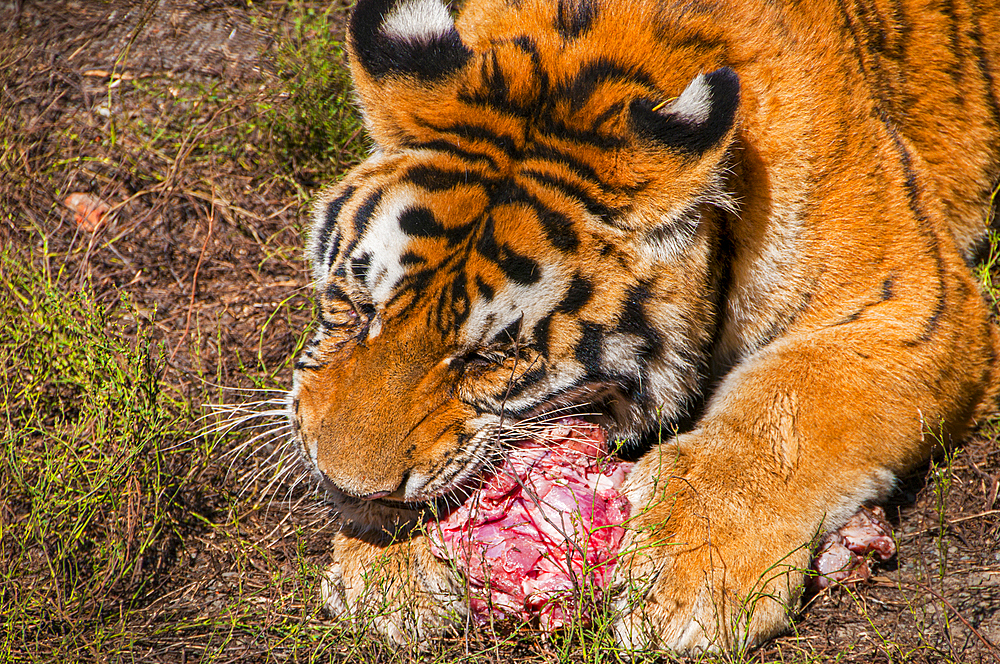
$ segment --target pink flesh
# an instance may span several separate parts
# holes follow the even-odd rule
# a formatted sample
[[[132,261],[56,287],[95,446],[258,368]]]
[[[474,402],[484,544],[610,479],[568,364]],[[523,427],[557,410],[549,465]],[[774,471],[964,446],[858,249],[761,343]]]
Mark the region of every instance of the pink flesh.
[[[813,567],[818,573],[813,582],[815,589],[820,590],[835,583],[848,584],[870,579],[869,554],[883,563],[896,555],[896,546],[891,536],[891,528],[881,507],[871,508],[863,508],[838,530],[827,533],[821,540],[819,549],[813,561]]]
[[[540,627],[550,632],[571,621],[577,612],[586,613],[578,598],[597,600],[610,581],[630,509],[629,501],[618,491],[632,465],[608,457],[605,433],[597,426],[576,418],[562,418],[545,432],[544,439],[520,441],[509,450],[501,468],[483,480],[483,486],[466,503],[430,527],[433,551],[439,558],[453,560],[468,580],[472,613],[482,620],[493,614],[529,620],[537,616]]]

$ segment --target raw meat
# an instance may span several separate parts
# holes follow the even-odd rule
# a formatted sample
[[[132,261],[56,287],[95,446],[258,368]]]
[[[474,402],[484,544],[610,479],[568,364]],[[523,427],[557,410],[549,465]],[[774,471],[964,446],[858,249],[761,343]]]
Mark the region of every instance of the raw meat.
[[[600,599],[612,576],[631,505],[619,489],[632,465],[609,457],[604,432],[597,426],[577,418],[562,418],[535,440],[521,440],[509,450],[501,467],[484,479],[481,488],[464,504],[428,527],[436,556],[453,561],[466,576],[470,592],[470,608],[481,621],[493,614],[530,620],[537,617],[540,628],[552,632],[580,615],[586,619],[587,607]]]
[[[813,561],[813,568],[818,574],[813,580],[814,590],[820,590],[836,583],[855,583],[870,579],[869,554],[883,563],[896,555],[896,546],[891,536],[891,528],[881,507],[876,506],[871,508],[863,508],[842,527],[823,536],[819,549]]]

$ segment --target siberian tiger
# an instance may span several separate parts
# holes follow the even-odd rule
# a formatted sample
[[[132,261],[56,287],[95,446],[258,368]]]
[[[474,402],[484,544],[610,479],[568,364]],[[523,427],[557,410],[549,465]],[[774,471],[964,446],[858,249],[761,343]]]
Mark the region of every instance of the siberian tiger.
[[[654,647],[683,652],[752,646],[782,631],[799,599],[814,537],[892,492],[896,478],[929,459],[937,436],[955,442],[994,406],[997,388],[997,331],[968,265],[983,242],[1000,165],[1000,12],[994,4],[963,0],[788,0],[467,0],[457,20],[438,0],[358,0],[347,29],[351,71],[374,148],[371,156],[318,199],[309,249],[320,307],[317,333],[297,364],[291,398],[297,444],[344,519],[324,593],[331,608],[362,613],[373,570],[406,601],[373,620],[398,642],[433,634],[465,611],[461,579],[434,555],[419,525],[429,504],[461,497],[490,460],[504,454],[500,429],[555,411],[585,412],[638,460],[622,488],[635,507],[612,591],[622,594],[614,630],[623,649]],[[642,601],[624,601],[638,587]]]

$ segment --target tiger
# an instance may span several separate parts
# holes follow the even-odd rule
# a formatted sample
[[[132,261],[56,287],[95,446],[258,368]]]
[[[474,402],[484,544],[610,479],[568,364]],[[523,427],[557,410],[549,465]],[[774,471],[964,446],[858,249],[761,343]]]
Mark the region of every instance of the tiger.
[[[1000,155],[1000,9],[970,0],[787,0],[468,0],[456,11],[437,0],[357,0],[345,36],[352,80],[372,148],[370,156],[317,197],[308,247],[318,306],[316,333],[296,361],[289,399],[295,445],[331,502],[342,527],[330,544],[330,565],[320,591],[329,610],[363,617],[394,642],[416,644],[452,628],[469,611],[458,572],[433,554],[424,524],[429,506],[455,499],[504,451],[502,431],[553,412],[582,412],[636,459],[621,489],[635,507],[612,582],[614,639],[623,651],[728,651],[756,646],[786,630],[802,599],[812,547],[820,533],[839,527],[864,505],[886,501],[899,478],[929,461],[940,442],[956,443],[996,408],[998,335],[983,293],[970,268],[986,241]],[[374,613],[373,601],[400,600]]]

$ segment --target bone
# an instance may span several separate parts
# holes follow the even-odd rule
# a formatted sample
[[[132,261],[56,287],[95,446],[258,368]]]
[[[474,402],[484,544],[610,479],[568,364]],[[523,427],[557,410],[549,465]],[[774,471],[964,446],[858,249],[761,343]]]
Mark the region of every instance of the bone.
[[[896,555],[896,545],[891,535],[891,528],[882,507],[864,507],[847,521],[844,526],[823,536],[812,566],[816,573],[812,580],[812,589],[818,591],[835,584],[854,584],[868,580],[871,576],[870,561],[874,559],[884,563]]]

